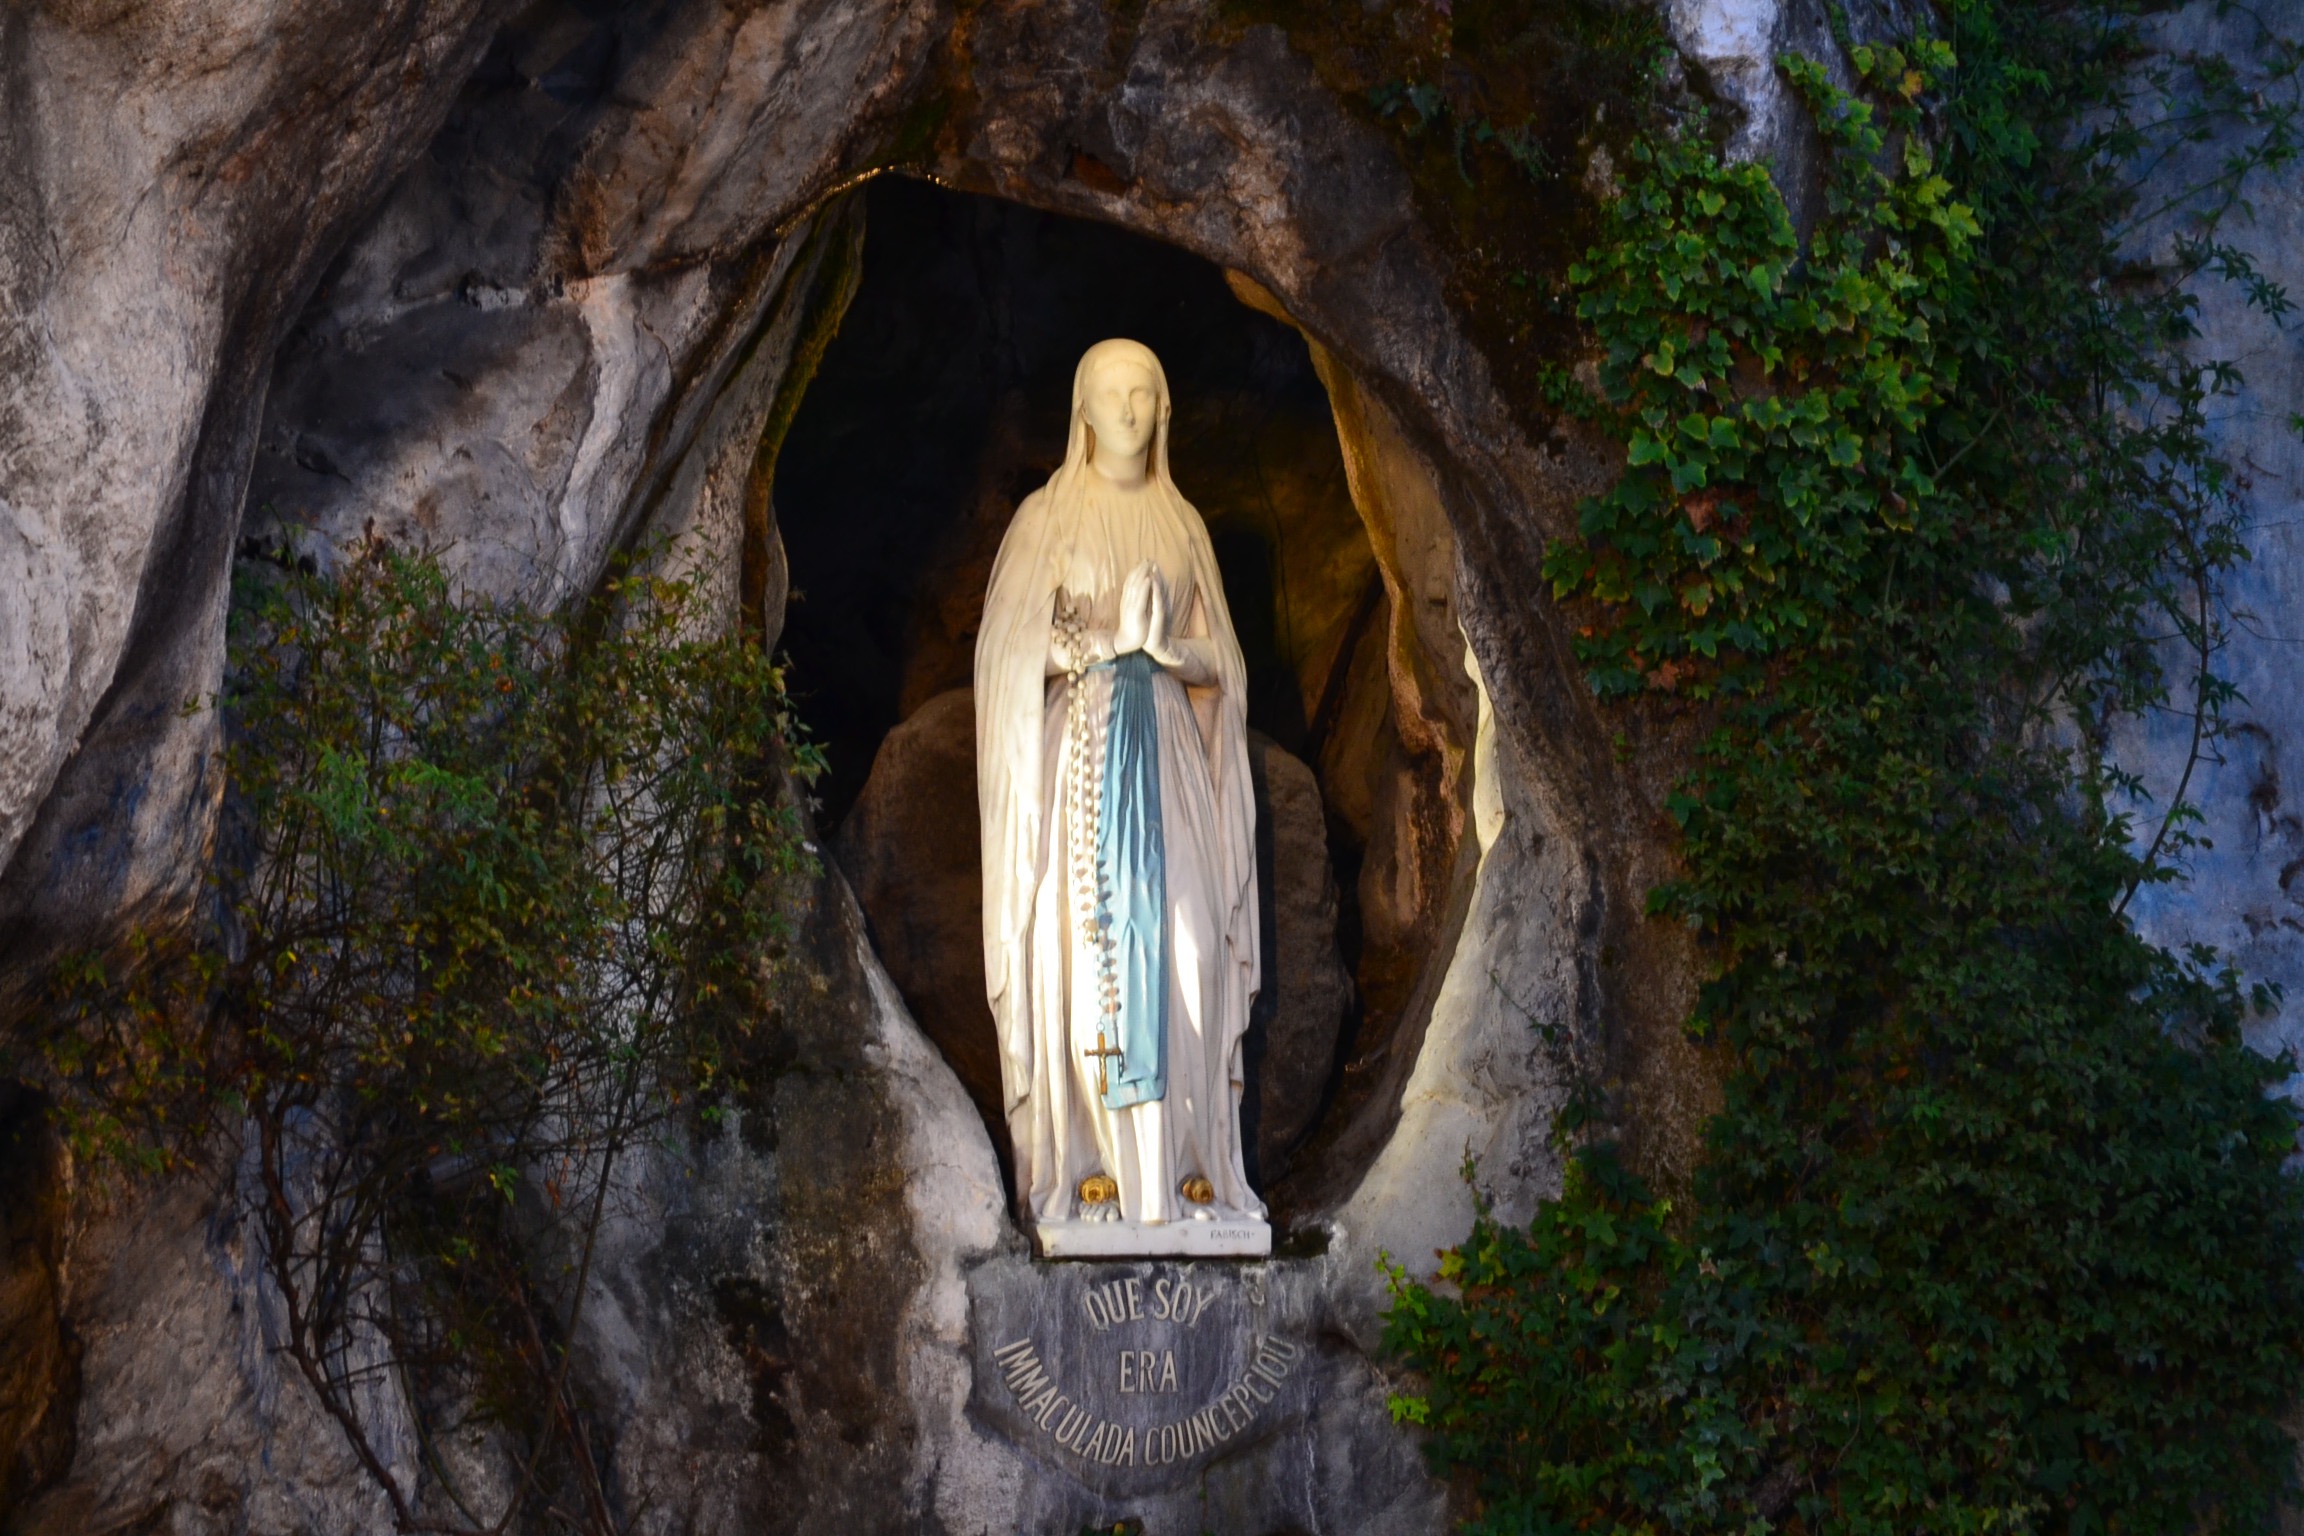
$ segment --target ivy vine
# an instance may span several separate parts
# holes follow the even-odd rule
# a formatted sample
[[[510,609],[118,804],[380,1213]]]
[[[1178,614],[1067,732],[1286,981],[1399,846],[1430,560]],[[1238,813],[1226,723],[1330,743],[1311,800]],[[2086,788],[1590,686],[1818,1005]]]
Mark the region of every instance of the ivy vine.
[[[1602,1142],[1576,1146],[1564,1193],[1523,1230],[1484,1219],[1430,1287],[1395,1272],[1389,1342],[1424,1378],[1393,1407],[1478,1494],[1478,1532],[2175,1532],[2268,1529],[2297,1455],[2279,1422],[2304,1382],[2304,1200],[2285,1167],[2298,1119],[2274,1089],[2292,1068],[2246,1049],[2240,1026],[2273,1000],[2203,952],[2155,948],[2122,915],[2138,885],[2172,878],[2189,833],[2180,803],[2140,823],[2141,786],[2105,749],[2117,722],[2165,706],[2193,714],[2195,753],[2211,749],[2231,692],[2217,677],[2219,576],[2242,557],[2233,478],[2211,447],[2208,411],[2233,372],[2190,359],[2196,278],[2226,275],[2277,316],[2287,302],[2223,235],[2249,174],[2292,164],[2296,49],[2266,32],[2266,81],[2199,58],[2146,67],[2137,26],[2100,10],[1950,0],[1943,38],[1845,50],[1856,90],[1801,57],[1781,65],[1823,148],[1822,202],[1805,237],[1764,169],[1727,162],[1701,113],[1655,111],[1635,144],[1601,238],[1567,276],[1598,372],[1550,376],[1549,395],[1623,444],[1626,468],[1547,562],[1596,690],[1614,700],[1673,695],[1716,722],[1669,805],[1683,835],[1684,875],[1651,894],[1653,917],[1694,927],[1709,969],[1690,1029],[1719,1052],[1725,1092],[1686,1208],[1653,1197]],[[2134,168],[2171,147],[2232,128],[2253,130],[2189,200],[2140,204]],[[2145,220],[2174,228],[2158,268],[2138,263]]]

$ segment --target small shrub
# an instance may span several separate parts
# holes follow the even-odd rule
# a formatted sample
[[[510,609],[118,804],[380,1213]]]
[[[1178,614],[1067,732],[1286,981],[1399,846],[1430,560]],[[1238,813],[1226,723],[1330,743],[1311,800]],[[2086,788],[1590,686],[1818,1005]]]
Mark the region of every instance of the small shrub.
[[[460,596],[436,560],[371,543],[327,577],[249,561],[235,594],[226,716],[224,845],[206,918],[64,966],[37,1064],[83,1154],[147,1168],[233,1155],[219,1172],[251,1231],[283,1313],[283,1344],[409,1529],[419,1516],[375,1452],[381,1394],[403,1387],[428,1409],[454,1400],[525,1435],[522,1499],[549,1473],[584,1490],[588,1528],[611,1525],[566,1378],[566,1355],[614,1162],[686,1104],[708,1114],[729,1047],[757,1015],[779,879],[807,863],[783,776],[812,777],[813,751],[796,743],[777,668],[743,639],[695,638],[699,608],[689,587],[627,570],[567,615]],[[569,1259],[543,1274],[523,1258],[542,1223],[572,1234]]]

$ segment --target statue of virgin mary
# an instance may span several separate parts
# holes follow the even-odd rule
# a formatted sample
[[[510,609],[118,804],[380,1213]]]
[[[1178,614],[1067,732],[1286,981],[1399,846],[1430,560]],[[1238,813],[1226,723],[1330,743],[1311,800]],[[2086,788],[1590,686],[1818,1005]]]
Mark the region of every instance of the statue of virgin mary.
[[[1241,1151],[1242,1041],[1259,972],[1254,822],[1246,748],[1245,670],[1203,520],[1173,485],[1168,464],[1169,390],[1158,358],[1135,341],[1106,340],[1087,351],[1076,370],[1065,462],[1016,512],[994,564],[974,658],[988,996],[998,1029],[1020,1212],[1046,1255],[1269,1252],[1264,1207],[1246,1182]]]

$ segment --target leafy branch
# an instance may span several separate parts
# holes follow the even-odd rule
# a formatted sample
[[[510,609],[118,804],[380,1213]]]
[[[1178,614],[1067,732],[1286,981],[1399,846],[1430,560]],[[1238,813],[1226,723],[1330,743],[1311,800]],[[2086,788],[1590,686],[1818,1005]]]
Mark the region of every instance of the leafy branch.
[[[79,958],[62,969],[37,1063],[83,1153],[137,1167],[209,1166],[250,1225],[282,1322],[278,1341],[406,1531],[502,1532],[519,1516],[601,1536],[617,1526],[568,1375],[598,1232],[619,1160],[683,1111],[710,1115],[731,1047],[758,1017],[783,880],[807,867],[791,790],[819,765],[793,729],[777,668],[742,639],[700,639],[694,591],[626,568],[590,604],[561,615],[459,595],[436,560],[370,543],[328,577],[251,561],[236,592],[226,718],[227,823],[208,922],[137,936],[120,956]],[[519,1446],[500,1510],[480,1515],[435,1453],[429,1490],[404,1485],[384,1447],[395,1423],[413,1419],[428,1447],[458,1422],[488,1422]],[[570,1232],[575,1261],[547,1274],[530,1261],[553,1231]]]

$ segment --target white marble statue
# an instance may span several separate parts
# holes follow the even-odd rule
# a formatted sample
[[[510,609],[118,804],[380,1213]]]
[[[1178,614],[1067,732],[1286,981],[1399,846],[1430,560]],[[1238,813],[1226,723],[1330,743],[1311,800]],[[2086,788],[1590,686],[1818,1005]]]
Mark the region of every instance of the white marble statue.
[[[994,566],[976,648],[975,679],[988,995],[998,1028],[1020,1210],[1045,1255],[1267,1253],[1271,1241],[1263,1207],[1245,1179],[1241,1149],[1242,1041],[1259,972],[1254,822],[1245,739],[1245,670],[1203,520],[1172,484],[1167,457],[1170,401],[1159,360],[1135,341],[1108,340],[1090,349],[1077,367],[1066,461],[1015,513]]]

